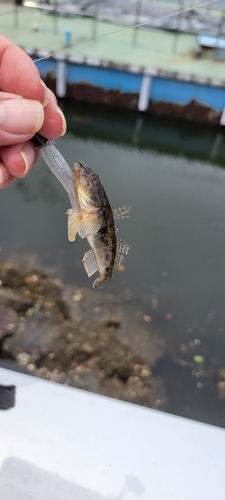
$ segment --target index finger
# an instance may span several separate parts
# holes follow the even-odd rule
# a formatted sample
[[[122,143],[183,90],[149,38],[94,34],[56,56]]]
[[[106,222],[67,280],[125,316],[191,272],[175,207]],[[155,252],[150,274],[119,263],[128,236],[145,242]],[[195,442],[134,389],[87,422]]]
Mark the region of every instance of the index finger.
[[[0,34],[0,89],[5,92],[8,92],[19,95],[25,98],[33,100],[37,100],[43,104],[46,104],[47,96],[46,89],[41,79],[38,71],[35,65],[29,56],[24,51],[11,41],[4,36]]]

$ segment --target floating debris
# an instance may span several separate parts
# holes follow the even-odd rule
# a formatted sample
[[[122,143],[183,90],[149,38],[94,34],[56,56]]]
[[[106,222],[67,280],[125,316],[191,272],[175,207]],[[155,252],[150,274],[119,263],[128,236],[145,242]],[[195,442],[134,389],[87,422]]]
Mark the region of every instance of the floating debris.
[[[205,360],[204,356],[198,355],[197,354],[193,357],[193,361],[197,364],[203,364]]]
[[[219,399],[221,400],[225,400],[225,381],[219,381],[217,386]]]
[[[144,321],[147,322],[151,322],[151,317],[147,315],[144,315],[143,318]]]

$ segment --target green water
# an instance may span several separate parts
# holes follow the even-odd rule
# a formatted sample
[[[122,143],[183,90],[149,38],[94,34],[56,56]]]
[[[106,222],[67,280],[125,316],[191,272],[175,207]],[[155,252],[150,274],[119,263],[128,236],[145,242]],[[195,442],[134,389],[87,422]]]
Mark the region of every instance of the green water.
[[[79,159],[90,165],[99,175],[113,207],[132,205],[130,217],[119,222],[119,236],[130,244],[130,253],[124,262],[125,272],[117,272],[114,281],[106,289],[114,294],[129,289],[139,303],[150,293],[156,294],[159,304],[158,326],[167,345],[167,355],[154,368],[154,374],[163,377],[169,396],[165,410],[225,426],[224,401],[218,398],[217,385],[220,378],[220,370],[225,368],[225,172],[225,140],[223,130],[161,120],[155,118],[91,108],[63,104],[68,122],[68,132],[65,137],[57,141],[57,146],[70,165]],[[90,287],[93,280],[87,277],[82,264],[82,256],[88,248],[87,242],[78,238],[74,244],[68,243],[66,211],[69,207],[68,196],[41,159],[28,178],[16,182],[13,186],[1,192],[0,228],[1,232],[1,258],[5,260],[16,253],[19,259],[29,254],[37,254],[43,266],[57,267],[59,276],[67,283]],[[205,374],[199,381],[195,378],[193,369],[176,364],[182,343],[188,348],[182,359],[189,362],[196,354],[204,357]],[[171,321],[164,321],[170,314]]]

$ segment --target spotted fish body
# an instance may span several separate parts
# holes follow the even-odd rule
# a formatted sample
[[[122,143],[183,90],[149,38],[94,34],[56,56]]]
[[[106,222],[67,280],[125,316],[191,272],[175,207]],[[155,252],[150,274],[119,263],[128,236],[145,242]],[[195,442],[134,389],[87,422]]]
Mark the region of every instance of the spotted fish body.
[[[68,210],[68,236],[70,241],[74,241],[77,233],[83,238],[86,237],[90,246],[90,250],[86,252],[83,258],[83,262],[86,272],[90,278],[97,270],[100,274],[93,284],[93,288],[99,288],[113,279],[113,268],[119,266],[129,249],[128,245],[124,241],[117,239],[115,223],[114,220],[122,217],[129,211],[131,207],[123,207],[113,211],[99,178],[86,164],[80,162],[74,164],[74,181],[79,203],[79,209],[78,213],[72,209]]]
[[[128,252],[129,248],[127,244],[116,236],[117,229],[114,222],[115,219],[123,218],[132,207],[122,207],[112,211],[108,198],[98,176],[85,164],[80,162],[74,164],[74,173],[53,143],[37,133],[32,140],[33,144],[40,150],[43,157],[49,167],[68,193],[72,208],[68,210],[68,237],[70,241],[74,241],[77,233],[83,238],[87,238],[91,249],[84,254],[83,261],[85,269],[89,277],[97,271],[99,272],[99,276],[93,283],[93,288],[99,288],[112,279],[112,270],[120,265],[124,257]]]

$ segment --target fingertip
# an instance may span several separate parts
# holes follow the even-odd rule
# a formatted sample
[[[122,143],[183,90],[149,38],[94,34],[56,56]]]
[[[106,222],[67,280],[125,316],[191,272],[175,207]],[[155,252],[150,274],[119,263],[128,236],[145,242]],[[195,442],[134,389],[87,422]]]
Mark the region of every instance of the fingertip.
[[[33,130],[34,135],[37,131],[39,131],[42,126],[44,122],[44,112],[43,107],[40,103],[39,101],[32,101],[35,103],[36,107],[36,121],[35,126]]]
[[[13,182],[13,178],[7,170],[4,164],[2,163],[0,163],[0,189],[3,189],[7,187]]]
[[[42,127],[44,120],[44,111],[43,107],[39,101],[35,100],[19,99],[13,100],[4,100],[0,101],[0,114],[1,136],[1,146],[6,145],[9,138],[12,140],[12,136],[20,136],[22,141],[22,136],[28,135],[32,136]],[[14,141],[10,142],[13,143]]]
[[[62,126],[61,127],[61,132],[60,136],[61,136],[65,135],[67,128],[66,120],[64,115],[61,109],[57,106],[56,110],[60,117]]]
[[[21,175],[25,175],[29,172],[33,165],[35,161],[35,151],[31,144],[29,143],[27,143],[19,152],[22,157],[24,164],[22,168],[22,170]]]
[[[42,79],[40,79],[40,83],[43,88],[44,94],[43,100],[41,102],[43,107],[44,107],[48,104],[49,98],[49,90],[46,85]]]
[[[36,161],[40,153],[34,147],[31,142],[28,142],[14,146],[5,147],[1,149],[1,155],[3,163],[4,168],[8,171],[8,174],[16,178],[22,178],[26,176],[30,171],[32,167]]]
[[[20,157],[22,157],[23,164],[21,164],[21,168],[17,171],[17,177],[21,177],[20,178],[24,177],[29,173],[36,162],[38,158],[40,153],[38,149],[34,147],[34,145],[30,142],[26,142],[23,146],[19,151],[20,155]]]
[[[44,116],[45,114],[44,122],[39,132],[41,134],[51,140],[54,140],[66,133],[66,121],[63,113],[59,107],[58,107],[56,98],[54,94],[48,88],[49,99],[48,103],[44,109]]]

